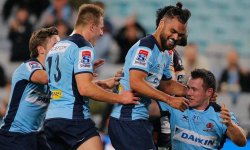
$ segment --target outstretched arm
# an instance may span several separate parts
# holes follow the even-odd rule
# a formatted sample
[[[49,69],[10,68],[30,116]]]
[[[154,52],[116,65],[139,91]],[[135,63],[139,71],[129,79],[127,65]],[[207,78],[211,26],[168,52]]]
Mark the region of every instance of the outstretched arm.
[[[139,99],[135,97],[134,97],[132,93],[130,92],[124,92],[120,94],[116,94],[109,92],[106,91],[98,86],[92,82],[93,77],[92,74],[88,73],[83,73],[75,75],[78,90],[80,94],[80,95],[89,97],[95,100],[112,103],[132,104],[138,104],[137,100]]]
[[[174,97],[167,94],[161,91],[154,88],[145,81],[145,79],[147,76],[147,74],[145,72],[137,70],[130,70],[130,83],[131,89],[140,94],[141,95],[143,95],[152,99],[159,100],[160,100],[168,104],[172,107],[179,110],[184,111],[188,106],[188,100],[182,97]]]
[[[93,82],[104,89],[110,90],[111,89],[119,84],[119,81],[122,75],[122,70],[118,70],[115,75],[114,77],[103,80],[97,80]]]
[[[225,107],[225,104],[222,104],[220,116],[223,120],[222,123],[226,125],[227,127],[226,135],[227,133],[227,135],[236,145],[241,146],[245,146],[246,144],[246,136],[242,128],[233,122],[231,118],[229,110]]]
[[[184,85],[174,80],[168,80],[164,81],[162,79],[159,86],[159,89],[165,93],[172,95],[183,96],[185,96],[186,95],[187,87]]]

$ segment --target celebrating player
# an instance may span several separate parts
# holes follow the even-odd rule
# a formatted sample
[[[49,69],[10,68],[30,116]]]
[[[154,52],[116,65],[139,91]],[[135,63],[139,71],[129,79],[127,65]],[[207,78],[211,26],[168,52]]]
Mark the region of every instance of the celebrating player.
[[[215,91],[216,87],[216,81],[214,75],[210,71],[203,69],[197,69],[191,72],[191,76],[187,83],[188,88],[187,95],[189,102],[189,108],[183,112],[180,111],[160,102],[159,101],[160,106],[162,103],[161,109],[170,113],[171,140],[172,145],[172,149],[184,150],[189,149],[218,149],[222,148],[224,142],[226,137],[229,137],[233,142],[239,146],[244,146],[246,143],[246,136],[243,131],[235,117],[233,113],[228,110],[223,104],[221,108],[217,103],[210,103],[210,99],[213,95]]]
[[[29,47],[31,54],[31,59],[21,64],[15,71],[13,75],[12,80],[11,94],[7,112],[2,122],[2,125],[0,131],[0,149],[3,150],[17,149],[20,150],[34,150],[39,149],[45,150],[50,149],[46,142],[45,137],[43,133],[38,131],[45,116],[46,111],[48,106],[50,97],[48,85],[48,78],[44,67],[46,55],[55,43],[59,41],[58,31],[54,26],[49,28],[43,28],[33,32],[29,42]]]
[[[52,94],[52,98],[46,115],[46,119],[44,125],[44,130],[49,144],[53,150],[61,150],[76,149],[80,150],[84,149],[91,150],[101,150],[103,147],[98,133],[94,123],[90,118],[89,107],[89,98],[100,101],[103,101],[112,103],[133,104],[137,104],[138,98],[134,97],[131,92],[124,92],[118,95],[104,90],[92,82],[93,76],[93,68],[94,56],[93,45],[95,45],[97,38],[103,35],[103,10],[98,6],[91,4],[85,4],[80,6],[75,26],[72,35],[57,43],[48,54],[46,61],[46,70],[49,76],[49,86]]]
[[[186,35],[187,22],[191,14],[188,10],[182,8],[182,4],[178,2],[176,7],[172,6],[166,6],[172,8],[168,11],[163,11],[164,9],[157,16],[157,20],[159,20],[159,25],[154,33],[138,41],[129,51],[126,57],[125,64],[123,71],[124,77],[121,78],[120,83],[119,91],[129,91],[131,89],[141,95],[139,105],[126,105],[116,104],[111,116],[109,126],[109,133],[112,144],[115,149],[124,150],[131,149],[129,150],[148,149],[155,149],[152,137],[152,127],[148,121],[148,107],[152,99],[163,101],[173,107],[183,111],[188,107],[188,100],[182,97],[174,97],[167,94],[166,93],[178,95],[185,95],[186,91],[186,87],[179,83],[171,79],[171,73],[169,69],[170,62],[167,50],[173,49],[178,41]]]

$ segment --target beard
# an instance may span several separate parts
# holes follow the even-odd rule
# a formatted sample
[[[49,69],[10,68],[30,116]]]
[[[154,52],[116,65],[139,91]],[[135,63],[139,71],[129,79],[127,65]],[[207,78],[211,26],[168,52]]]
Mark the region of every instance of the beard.
[[[161,45],[163,50],[172,50],[176,45],[176,41],[174,39],[166,38],[165,37],[162,33],[160,36]],[[171,40],[173,41],[168,41]],[[171,43],[173,44],[170,44]]]

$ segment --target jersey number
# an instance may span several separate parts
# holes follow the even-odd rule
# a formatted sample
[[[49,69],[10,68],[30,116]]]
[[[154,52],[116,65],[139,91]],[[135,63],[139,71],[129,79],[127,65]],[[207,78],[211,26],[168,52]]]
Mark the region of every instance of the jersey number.
[[[56,58],[55,62],[56,64],[56,69],[57,73],[55,75],[54,73],[54,78],[55,82],[58,82],[61,78],[61,72],[58,65],[59,65],[59,55],[57,55]],[[48,71],[49,75],[49,83],[50,81],[50,77],[52,62],[52,56],[50,57],[48,57],[47,60],[49,66],[48,70],[49,69]]]

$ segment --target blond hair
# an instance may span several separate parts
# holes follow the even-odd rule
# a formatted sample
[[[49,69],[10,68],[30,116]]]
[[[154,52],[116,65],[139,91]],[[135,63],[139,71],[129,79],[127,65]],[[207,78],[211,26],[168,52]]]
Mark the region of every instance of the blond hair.
[[[96,5],[92,4],[84,4],[80,6],[76,22],[75,27],[80,26],[78,25],[84,26],[88,24],[89,23],[99,24],[99,19],[104,16],[104,12],[103,9]]]

